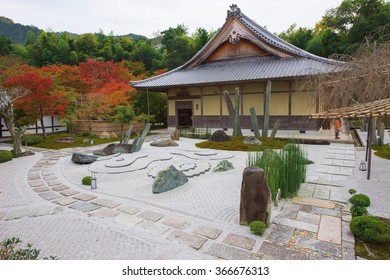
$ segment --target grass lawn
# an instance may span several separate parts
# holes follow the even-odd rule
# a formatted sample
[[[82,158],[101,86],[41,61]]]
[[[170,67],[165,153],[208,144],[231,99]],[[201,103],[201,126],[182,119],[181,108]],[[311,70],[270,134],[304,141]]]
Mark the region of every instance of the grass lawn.
[[[231,137],[231,141],[223,142],[205,141],[195,144],[199,148],[206,148],[219,150],[242,151],[263,151],[267,149],[281,149],[289,142],[286,140],[280,140],[265,138],[259,138],[263,145],[256,145],[244,144],[243,141],[247,137],[243,136],[241,137]]]
[[[47,139],[46,139],[41,143],[31,146],[36,147],[50,149],[61,149],[65,148],[82,147],[87,147],[91,146],[89,142],[87,143],[83,143],[84,138],[85,139],[92,139],[94,143],[94,145],[104,144],[106,143],[117,142],[121,139],[117,138],[105,139],[99,139],[101,138],[95,136],[93,137],[87,137],[78,135],[72,136],[75,141],[74,143],[56,143],[57,140],[61,138],[68,137],[71,135],[65,133],[61,133],[59,134],[49,134]]]
[[[390,160],[390,145],[388,144],[380,146],[374,145],[373,144],[372,149],[376,151],[375,152],[374,154],[379,157]]]

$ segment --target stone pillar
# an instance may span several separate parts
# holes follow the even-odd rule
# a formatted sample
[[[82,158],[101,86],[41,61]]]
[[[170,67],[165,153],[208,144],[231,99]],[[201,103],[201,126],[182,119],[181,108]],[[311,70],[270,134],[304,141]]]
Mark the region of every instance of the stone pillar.
[[[269,226],[271,214],[271,192],[264,174],[264,170],[256,166],[254,167],[247,167],[244,169],[241,190],[240,213],[240,225],[247,225],[251,222],[257,220],[262,221]]]

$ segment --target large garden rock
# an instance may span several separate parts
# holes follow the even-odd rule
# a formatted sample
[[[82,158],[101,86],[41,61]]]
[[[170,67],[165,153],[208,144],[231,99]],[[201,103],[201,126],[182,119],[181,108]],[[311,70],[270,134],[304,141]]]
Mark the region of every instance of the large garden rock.
[[[170,167],[166,169],[159,172],[153,183],[152,190],[153,193],[163,193],[181,186],[188,182],[188,179],[182,171],[178,171],[174,166],[170,166]]]
[[[209,141],[220,142],[226,142],[231,140],[229,136],[222,130],[217,130],[210,136]]]
[[[248,167],[244,169],[241,190],[240,213],[240,225],[247,225],[251,222],[257,220],[262,221],[266,224],[269,225],[271,214],[271,192],[264,174],[264,170],[256,166],[257,167]]]
[[[102,156],[106,156],[120,153],[121,154],[126,154],[130,153],[132,145],[130,144],[121,144],[109,143],[105,148],[101,150],[97,150],[92,153],[95,155]]]
[[[217,166],[213,169],[213,172],[222,172],[227,171],[233,169],[234,169],[234,167],[232,163],[226,160],[223,160],[219,162]]]
[[[166,138],[162,138],[164,139],[158,139],[150,143],[150,146],[159,147],[169,147],[178,146],[178,145],[174,140]]]
[[[99,157],[91,155],[80,153],[73,153],[71,160],[73,162],[77,164],[89,164],[95,162],[98,158]]]
[[[260,140],[253,136],[249,136],[245,138],[243,142],[244,144],[255,145],[260,145],[262,144]]]

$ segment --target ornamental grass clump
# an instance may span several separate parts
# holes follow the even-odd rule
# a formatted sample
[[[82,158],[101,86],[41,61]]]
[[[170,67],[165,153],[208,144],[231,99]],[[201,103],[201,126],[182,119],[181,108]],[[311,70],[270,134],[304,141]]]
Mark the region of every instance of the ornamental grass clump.
[[[274,150],[266,150],[262,153],[248,153],[247,166],[257,166],[263,169],[272,194],[272,201],[276,201],[277,190],[280,188],[282,198],[288,198],[297,194],[301,183],[305,182],[306,170],[306,166],[307,162],[305,153],[297,143],[289,143],[286,149],[276,151]]]
[[[7,162],[7,161],[11,161],[13,158],[12,152],[7,150],[0,150],[0,163]]]

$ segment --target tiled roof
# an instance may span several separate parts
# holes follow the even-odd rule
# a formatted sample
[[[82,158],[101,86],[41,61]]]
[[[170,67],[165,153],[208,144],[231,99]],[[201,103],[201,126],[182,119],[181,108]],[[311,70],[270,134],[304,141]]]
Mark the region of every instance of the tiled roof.
[[[181,66],[168,72],[145,80],[132,82],[132,86],[139,89],[146,88],[159,88],[161,89],[170,87],[221,83],[245,81],[286,78],[293,78],[302,77],[307,75],[340,70],[341,63],[337,61],[316,56],[286,42],[259,25],[242,13],[238,7],[232,6],[225,23],[208,43],[191,59]],[[232,59],[228,59],[215,62],[204,63],[190,68],[189,65],[203,55],[215,39],[228,23],[231,17],[234,17],[242,23],[252,33],[258,38],[269,45],[284,52],[288,53],[294,58],[263,57],[259,57]]]

